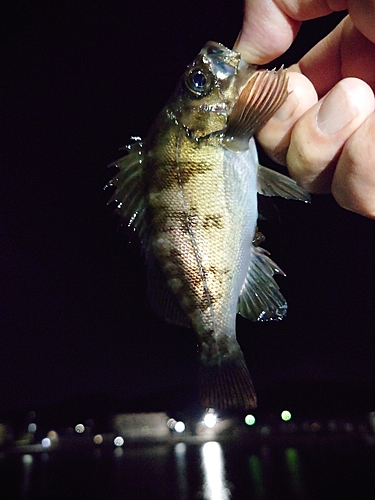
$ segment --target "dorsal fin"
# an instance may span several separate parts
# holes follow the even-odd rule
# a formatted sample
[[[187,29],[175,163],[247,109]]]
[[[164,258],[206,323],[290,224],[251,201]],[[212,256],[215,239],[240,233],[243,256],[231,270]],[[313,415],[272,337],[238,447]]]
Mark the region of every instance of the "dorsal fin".
[[[285,101],[288,95],[288,80],[286,71],[282,68],[277,71],[262,70],[255,72],[241,92],[235,104],[229,117],[225,134],[225,143],[228,148],[236,150],[244,150],[248,148],[248,142],[253,135],[266,123]]]

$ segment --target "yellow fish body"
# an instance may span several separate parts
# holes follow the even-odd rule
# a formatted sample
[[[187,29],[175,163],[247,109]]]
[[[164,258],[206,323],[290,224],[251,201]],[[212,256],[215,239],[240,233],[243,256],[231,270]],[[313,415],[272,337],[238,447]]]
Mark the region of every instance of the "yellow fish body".
[[[214,42],[208,42],[183,75],[174,94],[158,116],[145,140],[130,145],[128,155],[116,162],[120,172],[109,183],[117,188],[111,200],[117,200],[119,214],[138,232],[144,248],[149,271],[149,293],[152,306],[169,322],[193,327],[199,338],[201,366],[201,404],[215,409],[238,408],[249,409],[256,406],[256,395],[241,349],[236,339],[235,324],[237,312],[252,320],[282,319],[288,308],[272,276],[282,272],[257,244],[257,192],[269,196],[275,195],[308,201],[310,197],[290,179],[259,165],[253,134],[270,118],[287,97],[287,80],[284,71],[259,71],[241,60],[240,54]]]

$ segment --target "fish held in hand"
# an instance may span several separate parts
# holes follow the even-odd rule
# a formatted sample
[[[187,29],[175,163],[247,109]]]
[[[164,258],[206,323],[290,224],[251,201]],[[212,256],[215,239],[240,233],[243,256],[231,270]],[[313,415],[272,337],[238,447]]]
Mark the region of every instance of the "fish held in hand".
[[[235,325],[237,313],[253,321],[280,320],[286,313],[287,305],[273,276],[283,273],[259,245],[257,194],[309,201],[309,195],[289,178],[259,165],[253,136],[287,99],[287,77],[284,68],[277,71],[260,71],[242,60],[240,54],[214,42],[208,42],[182,76],[175,91],[156,119],[145,140],[138,139],[128,147],[128,154],[113,164],[120,170],[108,184],[117,187],[110,201],[117,201],[117,209],[124,222],[135,229],[142,243],[148,268],[149,296],[153,308],[166,320],[174,324],[192,327],[197,334],[200,350],[200,393],[202,406],[218,409],[250,409],[256,407],[256,394],[241,350],[236,338]]]

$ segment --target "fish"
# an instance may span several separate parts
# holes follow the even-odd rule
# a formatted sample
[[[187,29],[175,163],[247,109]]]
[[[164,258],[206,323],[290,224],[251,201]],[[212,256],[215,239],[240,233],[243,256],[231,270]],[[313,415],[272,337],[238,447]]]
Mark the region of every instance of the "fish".
[[[273,116],[289,95],[286,69],[263,70],[245,62],[239,53],[213,41],[206,43],[192,63],[186,69],[167,103],[158,115],[145,138],[134,137],[125,156],[112,163],[118,170],[107,186],[114,186],[115,190],[109,201],[115,203],[123,224],[134,230],[140,239],[147,267],[149,299],[154,310],[169,323],[194,329],[199,347],[199,396],[202,407],[218,410],[251,409],[257,406],[256,392],[242,351],[236,337],[236,314],[254,321],[280,320],[286,315],[287,304],[273,275],[285,275],[260,245],[264,238],[257,228],[258,212],[257,195],[276,196],[309,202],[309,194],[288,177],[259,164],[254,134]]]

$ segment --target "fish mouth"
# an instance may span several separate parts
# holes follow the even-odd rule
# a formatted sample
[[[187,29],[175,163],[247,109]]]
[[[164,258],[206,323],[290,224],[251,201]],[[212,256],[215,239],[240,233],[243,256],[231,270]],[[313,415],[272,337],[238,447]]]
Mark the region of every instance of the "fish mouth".
[[[240,53],[232,50],[217,42],[209,41],[205,45],[201,50],[199,54],[205,62],[208,62],[211,66],[213,72],[218,80],[226,79],[230,76],[236,73],[241,59]]]

